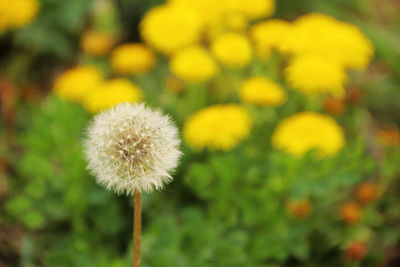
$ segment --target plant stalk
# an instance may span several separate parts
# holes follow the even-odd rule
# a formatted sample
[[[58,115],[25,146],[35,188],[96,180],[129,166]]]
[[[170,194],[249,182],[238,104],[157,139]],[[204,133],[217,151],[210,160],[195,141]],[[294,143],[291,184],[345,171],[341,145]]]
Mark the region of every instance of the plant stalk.
[[[134,194],[134,224],[133,229],[133,257],[132,266],[135,267],[140,267],[140,254],[141,232],[141,194],[139,191],[135,191]]]

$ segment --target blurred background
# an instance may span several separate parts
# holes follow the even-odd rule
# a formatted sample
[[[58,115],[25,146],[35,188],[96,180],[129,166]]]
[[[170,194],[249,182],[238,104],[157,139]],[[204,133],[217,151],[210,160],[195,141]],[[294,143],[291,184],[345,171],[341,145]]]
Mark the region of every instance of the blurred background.
[[[400,0],[246,0],[67,0],[0,0],[0,101],[1,105],[0,146],[0,266],[130,266],[132,246],[132,198],[114,194],[97,184],[86,168],[83,144],[87,125],[94,115],[121,102],[143,102],[170,115],[178,126],[182,140],[183,157],[171,183],[164,190],[143,196],[142,266],[400,266]]]

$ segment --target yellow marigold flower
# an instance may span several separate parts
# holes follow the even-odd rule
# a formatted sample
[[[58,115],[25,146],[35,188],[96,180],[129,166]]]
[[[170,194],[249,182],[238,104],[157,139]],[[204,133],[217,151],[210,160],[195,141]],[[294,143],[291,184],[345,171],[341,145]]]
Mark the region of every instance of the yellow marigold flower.
[[[201,21],[207,26],[211,26],[220,21],[226,11],[223,6],[223,4],[221,1],[209,0],[169,0],[168,2],[172,4],[176,4],[185,5],[193,10],[198,16]]]
[[[103,80],[102,73],[96,68],[92,66],[80,66],[71,69],[65,72],[57,78],[54,84],[54,91],[62,98],[72,101],[79,102],[83,100],[86,94],[97,87],[101,84]]]
[[[240,99],[244,102],[260,106],[276,106],[282,104],[287,98],[286,94],[280,85],[269,79],[265,77],[255,77],[249,78],[242,83],[239,93]]]
[[[9,28],[14,28],[21,27],[27,24],[31,23],[36,16],[38,12],[39,8],[39,4],[37,0],[0,0],[0,31]]]
[[[142,44],[138,43],[132,43],[130,44],[125,44],[121,45],[115,49],[112,53],[111,58],[111,65],[113,69],[118,73],[125,74],[138,74],[146,72],[153,68],[156,60],[156,57],[153,51],[146,46]]]
[[[304,112],[293,115],[281,121],[277,127],[272,137],[272,143],[273,147],[280,149],[290,154],[297,156],[301,156],[311,149],[316,149],[320,156],[331,156],[336,154],[343,146],[345,142],[343,130],[331,117],[312,112]]]
[[[250,19],[255,19],[264,18],[269,16],[272,15],[275,10],[275,0],[226,0],[224,1],[233,2],[239,2],[240,10],[242,12]]]
[[[263,18],[269,16],[274,12],[275,6],[275,0],[222,0],[222,2],[226,11],[233,13],[235,12],[244,14],[247,18],[252,19],[256,19]]]
[[[248,24],[248,22],[244,16],[245,15],[243,15],[239,13],[232,13],[226,15],[224,21],[225,27],[230,30],[242,31],[245,30]]]
[[[322,14],[311,13],[303,16],[296,20],[294,24],[294,32],[292,36],[291,43],[294,53],[301,54],[310,54],[325,58],[339,63],[348,68],[357,69],[365,69],[368,65],[373,55],[373,48],[372,44],[356,26],[343,22],[337,20],[332,17]]]
[[[299,56],[291,60],[284,72],[286,80],[290,86],[297,90],[301,91],[307,94],[325,93],[329,93],[340,98],[344,93],[344,84],[347,80],[347,75],[342,66],[334,62],[313,56]]]
[[[238,105],[232,104],[227,105],[216,105],[205,108],[192,115],[185,124],[183,130],[183,134],[186,141],[189,145],[195,149],[202,149],[206,147],[212,150],[229,150],[236,146],[241,141],[249,136],[251,125],[251,119],[246,109]]]
[[[250,63],[252,56],[252,51],[251,46],[248,40],[244,35],[237,33],[226,33],[219,36],[212,42],[211,46],[211,50],[215,57],[223,64],[232,67],[242,67]]]
[[[96,113],[110,108],[120,103],[129,102],[137,102],[141,100],[143,96],[141,89],[127,79],[120,78],[116,78],[105,82],[99,87],[86,96],[84,105],[87,110],[93,113]]]
[[[7,24],[6,26],[5,21],[0,18],[0,34],[4,32],[7,28]]]
[[[259,57],[264,58],[268,57],[270,55],[271,51],[276,50],[283,53],[288,53],[290,50],[290,40],[292,32],[292,25],[288,22],[278,19],[271,19],[254,24],[250,29],[250,36],[253,41],[255,45],[255,49]]]
[[[115,40],[113,36],[110,34],[104,32],[94,31],[88,31],[83,34],[83,35],[81,39],[81,45],[83,52],[90,55],[99,56],[104,55],[108,52],[109,52],[113,45]]]
[[[140,27],[142,38],[151,46],[164,53],[169,54],[184,46],[196,43],[200,39],[203,26],[204,25],[199,17],[194,10],[184,5],[167,4],[153,8],[147,13],[141,22]]]
[[[186,81],[193,82],[202,82],[207,80],[215,76],[219,70],[217,65],[214,61],[210,54],[203,48],[199,46],[190,46],[179,51],[171,58],[170,63],[170,68],[173,73],[177,76]]]

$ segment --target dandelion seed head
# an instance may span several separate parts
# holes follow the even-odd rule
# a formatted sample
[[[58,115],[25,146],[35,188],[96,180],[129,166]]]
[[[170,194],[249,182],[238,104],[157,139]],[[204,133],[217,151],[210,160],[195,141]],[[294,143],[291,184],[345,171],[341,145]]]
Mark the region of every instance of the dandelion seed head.
[[[119,194],[131,195],[134,191],[149,192],[155,189],[161,189],[164,185],[172,180],[170,173],[177,165],[181,152],[177,149],[180,144],[177,130],[168,116],[164,116],[158,111],[152,111],[143,104],[136,104],[124,103],[103,112],[96,116],[88,128],[88,137],[85,143],[86,155],[88,162],[88,168],[96,178],[98,183]]]

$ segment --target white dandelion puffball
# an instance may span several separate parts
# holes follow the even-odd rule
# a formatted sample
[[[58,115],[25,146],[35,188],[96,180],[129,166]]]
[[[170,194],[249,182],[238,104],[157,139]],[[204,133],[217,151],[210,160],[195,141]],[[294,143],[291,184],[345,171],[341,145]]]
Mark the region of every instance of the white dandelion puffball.
[[[181,154],[178,149],[180,142],[177,129],[172,122],[170,118],[148,108],[143,104],[136,104],[124,103],[98,114],[88,127],[88,137],[85,143],[88,168],[96,178],[98,183],[119,194],[124,193],[131,196],[135,191],[143,192],[149,192],[155,189],[159,189],[172,180],[170,172],[176,167]]]

